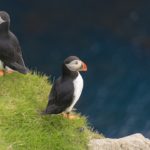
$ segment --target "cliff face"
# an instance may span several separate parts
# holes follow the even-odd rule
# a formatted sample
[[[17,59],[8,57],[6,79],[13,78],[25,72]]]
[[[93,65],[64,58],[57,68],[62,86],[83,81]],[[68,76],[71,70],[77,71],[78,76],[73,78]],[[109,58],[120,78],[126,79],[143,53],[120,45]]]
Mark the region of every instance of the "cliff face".
[[[134,134],[132,135],[118,139],[108,139],[110,138],[102,139],[94,139],[90,141],[89,146],[89,150],[150,150],[150,140],[146,138],[141,134]]]

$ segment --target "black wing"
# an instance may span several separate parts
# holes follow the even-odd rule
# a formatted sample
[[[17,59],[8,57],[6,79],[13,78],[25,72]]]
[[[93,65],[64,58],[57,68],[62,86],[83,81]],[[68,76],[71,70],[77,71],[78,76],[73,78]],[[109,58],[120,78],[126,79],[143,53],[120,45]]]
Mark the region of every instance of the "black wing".
[[[72,80],[63,80],[60,78],[57,80],[56,80],[55,84],[53,86],[49,96],[49,99],[47,107],[45,111],[46,114],[57,114],[62,112],[66,110],[65,109],[71,105],[73,98],[73,93],[74,89],[73,84],[71,81]]]
[[[11,32],[9,32],[8,37],[9,38],[0,38],[0,58],[4,63],[7,66],[15,70],[20,72],[21,73],[25,74],[29,71],[28,70],[25,65],[24,62],[22,55],[21,49],[18,41],[15,35]]]

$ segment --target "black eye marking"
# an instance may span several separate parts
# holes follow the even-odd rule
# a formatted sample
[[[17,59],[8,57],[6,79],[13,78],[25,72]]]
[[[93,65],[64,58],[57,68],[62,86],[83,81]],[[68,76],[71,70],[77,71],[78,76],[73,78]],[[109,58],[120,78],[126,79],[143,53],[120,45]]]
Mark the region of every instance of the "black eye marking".
[[[4,20],[5,22],[6,18],[5,16],[4,16],[0,16],[2,20]]]
[[[78,61],[75,61],[75,64],[78,64]]]

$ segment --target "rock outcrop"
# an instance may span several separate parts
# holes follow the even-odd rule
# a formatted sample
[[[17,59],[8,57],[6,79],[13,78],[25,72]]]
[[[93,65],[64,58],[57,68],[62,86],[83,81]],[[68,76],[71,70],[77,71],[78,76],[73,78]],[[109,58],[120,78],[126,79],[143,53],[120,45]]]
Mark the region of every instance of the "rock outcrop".
[[[135,134],[121,138],[117,139],[103,138],[105,139],[92,139],[89,144],[88,147],[89,145],[89,150],[150,150],[150,139],[145,138],[143,135],[138,133],[139,134]]]

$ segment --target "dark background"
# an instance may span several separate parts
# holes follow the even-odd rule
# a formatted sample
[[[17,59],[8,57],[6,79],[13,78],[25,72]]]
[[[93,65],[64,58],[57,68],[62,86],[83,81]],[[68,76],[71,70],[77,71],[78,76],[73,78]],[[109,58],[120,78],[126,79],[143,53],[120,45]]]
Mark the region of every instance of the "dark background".
[[[70,55],[77,55],[88,64],[88,72],[82,74],[85,81],[85,87],[82,95],[77,107],[78,111],[87,116],[95,130],[101,132],[108,137],[119,137],[134,133],[141,132],[147,137],[150,137],[150,108],[149,110],[150,104],[150,0],[85,0],[87,1],[79,0],[35,0],[37,1],[17,0],[10,1],[4,0],[0,0],[0,9],[8,12],[11,17],[11,30],[16,34],[19,39],[27,66],[31,69],[40,71],[52,76],[52,78],[57,78],[61,72],[61,65],[64,59]]]

